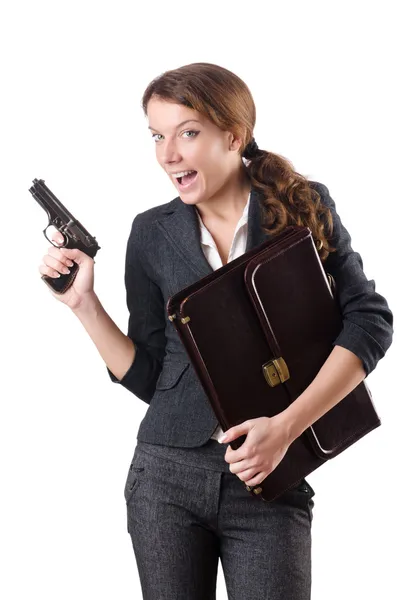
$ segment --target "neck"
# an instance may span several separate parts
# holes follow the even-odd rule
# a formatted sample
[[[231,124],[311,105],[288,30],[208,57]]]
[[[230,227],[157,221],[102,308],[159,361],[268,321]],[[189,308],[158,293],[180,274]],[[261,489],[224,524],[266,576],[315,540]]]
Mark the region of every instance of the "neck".
[[[241,170],[235,176],[228,179],[227,183],[212,196],[205,201],[196,204],[195,206],[203,222],[217,223],[222,225],[235,224],[240,218],[247,203],[249,194],[251,189],[251,183],[245,171]]]

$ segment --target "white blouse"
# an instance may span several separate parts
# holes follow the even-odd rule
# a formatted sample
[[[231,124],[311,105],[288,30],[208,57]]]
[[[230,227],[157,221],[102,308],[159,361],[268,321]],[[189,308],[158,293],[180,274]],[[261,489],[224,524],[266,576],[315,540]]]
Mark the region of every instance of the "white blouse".
[[[235,259],[245,252],[247,240],[248,216],[249,205],[251,194],[249,194],[247,202],[242,215],[238,223],[237,223],[227,262]],[[200,227],[201,245],[208,262],[214,270],[219,268],[223,265],[217,247],[211,234],[204,224],[197,209],[195,210],[198,216]],[[217,440],[224,433],[218,424],[218,426],[211,437],[211,439]]]

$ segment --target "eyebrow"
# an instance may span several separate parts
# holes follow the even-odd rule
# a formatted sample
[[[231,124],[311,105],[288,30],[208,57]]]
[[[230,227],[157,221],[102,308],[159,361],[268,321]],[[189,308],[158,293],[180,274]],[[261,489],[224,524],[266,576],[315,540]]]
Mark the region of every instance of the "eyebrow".
[[[177,129],[183,125],[190,122],[196,122],[200,123],[200,121],[196,119],[190,119],[182,122],[174,128]],[[159,131],[149,125],[148,129],[150,129],[154,131]]]

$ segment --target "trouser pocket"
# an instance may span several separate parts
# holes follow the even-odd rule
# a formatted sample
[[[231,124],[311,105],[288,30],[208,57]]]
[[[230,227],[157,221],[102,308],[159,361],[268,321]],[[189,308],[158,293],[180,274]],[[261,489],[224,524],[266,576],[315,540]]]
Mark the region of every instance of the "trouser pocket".
[[[315,492],[311,485],[303,478],[298,484],[284,492],[284,493],[274,500],[277,504],[283,504],[298,510],[304,510],[308,516],[311,523],[313,516],[313,512],[314,502],[313,497]]]
[[[308,483],[306,479],[302,479],[298,487],[299,491],[301,491],[307,494],[311,499],[315,494],[315,492],[311,485]]]
[[[138,448],[135,448],[134,455],[130,464],[124,488],[124,495],[127,506],[131,501],[138,487],[143,473],[145,469],[144,461],[145,457],[144,453],[141,453]]]

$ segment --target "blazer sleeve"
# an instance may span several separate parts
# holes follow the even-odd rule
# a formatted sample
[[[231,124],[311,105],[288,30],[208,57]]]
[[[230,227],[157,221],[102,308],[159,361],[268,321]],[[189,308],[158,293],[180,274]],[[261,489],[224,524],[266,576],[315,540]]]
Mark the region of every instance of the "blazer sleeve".
[[[323,264],[324,269],[334,277],[336,285],[336,296],[343,315],[343,328],[333,343],[349,350],[358,356],[362,361],[366,376],[370,374],[391,345],[394,331],[393,326],[393,315],[385,298],[375,291],[375,280],[368,280],[363,270],[363,261],[359,253],[352,248],[350,234],[344,226],[337,212],[334,200],[331,197],[328,189],[324,184],[313,181],[315,189],[319,192],[322,201],[331,211],[333,219],[333,232],[330,242],[337,250],[329,255]]]
[[[163,295],[159,287],[152,281],[144,267],[144,262],[142,258],[142,246],[140,238],[140,214],[137,214],[133,221],[128,241],[125,262],[125,275],[126,301],[129,312],[128,329],[127,335],[134,343],[136,350],[135,358],[130,367],[120,381],[107,367],[108,373],[112,381],[120,384],[149,405],[156,387],[156,383],[162,369],[166,343],[165,330],[165,312]]]

